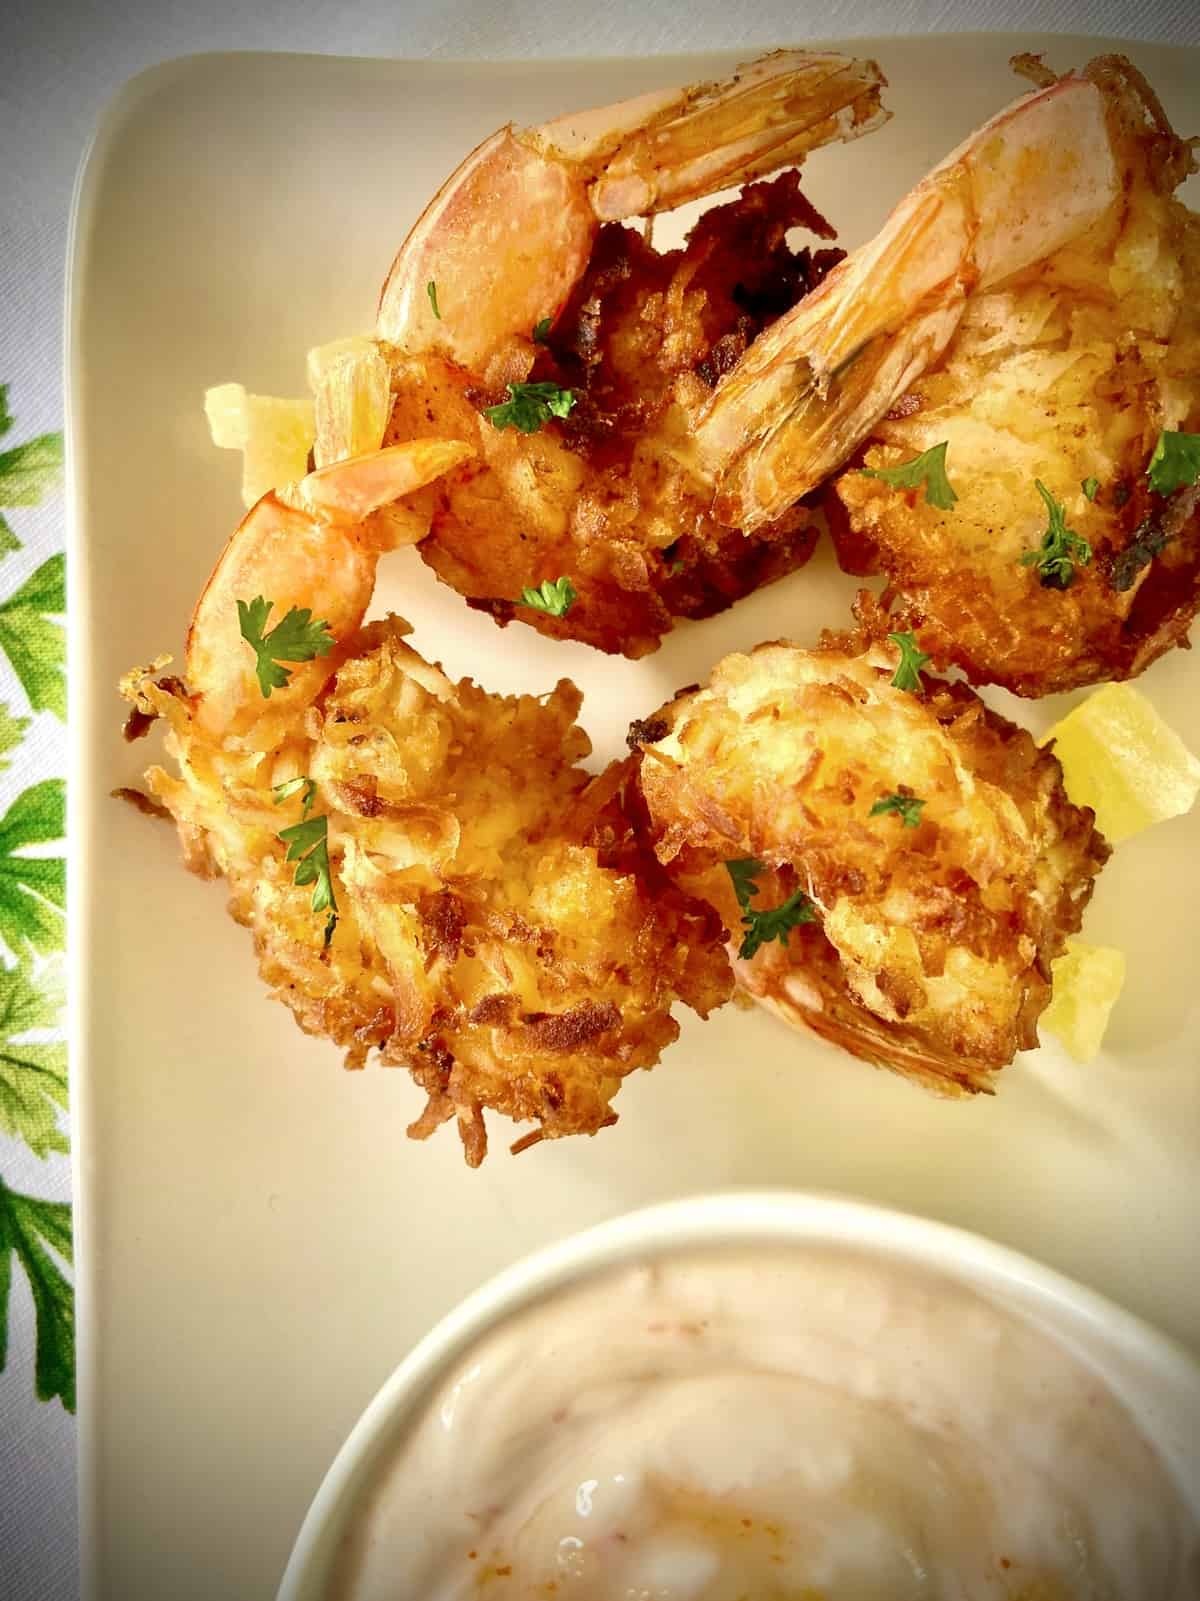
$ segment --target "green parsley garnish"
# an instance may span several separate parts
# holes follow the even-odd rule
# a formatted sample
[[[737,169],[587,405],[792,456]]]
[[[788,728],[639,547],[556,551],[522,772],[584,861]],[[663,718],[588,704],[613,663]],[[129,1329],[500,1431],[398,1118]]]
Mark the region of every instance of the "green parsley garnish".
[[[920,825],[921,818],[920,814],[926,802],[910,794],[897,792],[882,797],[873,804],[869,813],[871,817],[893,813],[899,816],[904,827],[915,828]]]
[[[891,682],[893,686],[919,695],[923,693],[921,671],[930,660],[930,656],[919,649],[915,636],[911,632],[901,633],[889,633],[888,637],[899,649],[900,659]]]
[[[756,858],[728,859],[725,864],[733,885],[739,904],[744,911],[749,909],[750,900],[758,891],[757,876],[765,870],[765,864]]]
[[[926,502],[939,510],[951,510],[958,497],[948,478],[945,464],[948,441],[942,441],[909,461],[893,467],[876,469],[865,468],[859,469],[863,474],[883,481],[892,487],[916,489],[924,484]]]
[[[751,905],[752,898],[758,893],[757,875],[765,870],[765,864],[753,857],[725,861],[742,913],[742,925],[745,931],[738,957],[748,960],[764,945],[776,939],[786,946],[790,931],[793,927],[816,921],[816,910],[810,897],[803,890],[798,890],[784,902],[775,908],[756,910]]]
[[[433,313],[437,320],[441,320],[441,315],[438,303],[436,282],[431,280],[426,284],[426,289]]]
[[[1180,488],[1195,485],[1200,479],[1200,434],[1163,430],[1160,435],[1148,465],[1147,474],[1152,489],[1163,495],[1170,495]]]
[[[548,341],[553,319],[547,316],[539,320],[532,329],[532,339],[534,343],[545,345]]]
[[[577,597],[577,595],[569,577],[563,576],[554,581],[544,580],[538,589],[526,587],[517,603],[554,617],[564,617]]]
[[[1028,551],[1020,558],[1022,566],[1036,566],[1042,586],[1066,590],[1075,578],[1075,562],[1085,565],[1091,561],[1092,552],[1090,544],[1067,527],[1065,519],[1065,506],[1056,500],[1040,480],[1035,480],[1036,487],[1047,509],[1049,520],[1039,548]]]
[[[575,396],[571,390],[561,388],[552,382],[511,383],[506,386],[510,397],[507,401],[485,409],[485,414],[494,427],[500,431],[511,426],[526,434],[535,433],[553,417],[565,418],[575,403]]]
[[[275,805],[281,804],[293,795],[302,792],[302,817],[307,819],[316,791],[316,783],[312,778],[303,775],[274,786],[272,790]]]
[[[329,945],[338,920],[338,914],[328,854],[328,819],[327,815],[308,816],[316,790],[316,783],[310,778],[302,776],[282,783],[272,789],[276,805],[303,790],[301,822],[279,832],[278,839],[288,847],[285,860],[297,863],[293,882],[300,887],[310,884],[314,886],[311,905],[314,912],[328,911],[324,933],[324,946]]]
[[[1099,481],[1095,476],[1090,476],[1081,481],[1081,489],[1086,498],[1090,501],[1094,501],[1101,485]]]
[[[329,654],[335,642],[327,622],[320,620],[314,622],[310,608],[292,607],[274,628],[264,634],[265,623],[274,603],[260,596],[248,604],[239,599],[237,605],[241,635],[257,653],[256,670],[262,695],[269,699],[273,689],[286,687],[292,674],[280,662],[304,662]]]

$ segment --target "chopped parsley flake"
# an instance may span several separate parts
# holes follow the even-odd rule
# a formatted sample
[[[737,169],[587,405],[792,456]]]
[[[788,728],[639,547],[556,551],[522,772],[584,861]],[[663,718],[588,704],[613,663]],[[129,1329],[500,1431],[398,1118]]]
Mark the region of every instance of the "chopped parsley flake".
[[[324,932],[324,945],[328,947],[338,920],[338,914],[328,853],[328,817],[324,814],[313,817],[308,815],[316,789],[315,782],[305,776],[277,785],[273,791],[277,805],[303,789],[302,821],[279,832],[278,839],[288,847],[285,860],[297,863],[293,882],[300,887],[314,885],[311,905],[314,912],[328,912]]]
[[[758,892],[757,875],[765,871],[765,864],[753,857],[726,861],[726,865],[742,912],[742,925],[745,932],[739,951],[739,958],[747,960],[754,956],[761,946],[777,939],[786,946],[791,928],[816,921],[816,909],[810,897],[803,890],[798,890],[778,907],[755,911],[750,901]]]
[[[501,430],[511,427],[527,434],[535,433],[552,418],[566,418],[575,403],[574,393],[551,382],[511,383],[507,385],[509,400],[485,409],[485,414],[494,427]]]
[[[302,816],[307,819],[316,791],[316,782],[309,777],[302,775],[274,786],[272,790],[275,804],[279,805],[297,793],[302,793]]]
[[[860,469],[864,475],[881,480],[894,488],[919,488],[924,483],[926,502],[938,509],[948,511],[953,507],[958,497],[948,478],[946,470],[946,454],[949,441],[942,441],[909,461],[893,467]]]
[[[544,580],[538,588],[524,588],[517,603],[553,617],[564,617],[578,596],[568,576],[561,576],[556,581]]]
[[[909,828],[917,828],[922,820],[920,815],[926,801],[908,793],[896,792],[882,797],[873,804],[869,813],[871,817],[893,813],[899,816],[903,826]]]
[[[248,603],[238,599],[237,605],[241,635],[256,652],[256,672],[263,697],[269,698],[273,689],[286,687],[292,674],[280,662],[303,662],[328,655],[336,642],[327,622],[313,619],[310,608],[291,608],[273,629],[264,633],[265,623],[275,603],[260,596]]]
[[[1200,434],[1163,430],[1160,435],[1148,465],[1147,474],[1152,489],[1161,495],[1170,495],[1180,488],[1195,485],[1200,479]]]
[[[930,660],[930,656],[919,649],[915,636],[910,632],[900,633],[889,633],[888,637],[899,649],[900,659],[891,682],[893,686],[919,695],[923,693],[921,671]]]
[[[1042,586],[1065,590],[1074,582],[1075,564],[1084,565],[1090,562],[1092,555],[1091,545],[1066,526],[1065,506],[1056,500],[1040,479],[1035,481],[1036,487],[1047,509],[1048,525],[1039,548],[1025,552],[1020,559],[1023,566],[1035,566]]]

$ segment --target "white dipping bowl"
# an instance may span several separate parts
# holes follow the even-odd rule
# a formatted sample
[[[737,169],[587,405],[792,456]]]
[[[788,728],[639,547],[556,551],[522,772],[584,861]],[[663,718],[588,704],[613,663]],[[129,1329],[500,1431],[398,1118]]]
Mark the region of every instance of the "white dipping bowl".
[[[881,1262],[934,1271],[1042,1329],[1093,1367],[1122,1401],[1169,1467],[1185,1504],[1200,1518],[1200,1366],[1184,1349],[1103,1297],[1022,1255],[964,1231],[874,1205],[830,1195],[791,1191],[736,1191],[705,1195],[639,1210],[549,1246],[512,1266],[475,1291],[418,1343],[367,1407],[332,1464],[304,1520],[278,1592],[278,1601],[326,1601],[340,1545],[382,1470],[441,1382],[470,1348],[512,1316],[614,1267],[629,1266],[707,1247],[837,1247],[873,1253]]]

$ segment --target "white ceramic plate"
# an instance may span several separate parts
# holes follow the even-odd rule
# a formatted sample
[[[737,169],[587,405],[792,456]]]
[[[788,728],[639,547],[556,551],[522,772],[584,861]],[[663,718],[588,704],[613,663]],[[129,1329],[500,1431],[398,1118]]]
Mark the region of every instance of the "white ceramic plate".
[[[278,1601],[325,1601],[332,1593],[338,1557],[385,1474],[401,1459],[406,1435],[438,1389],[453,1381],[480,1342],[526,1310],[613,1269],[730,1245],[748,1249],[788,1247],[798,1254],[831,1247],[875,1256],[889,1266],[935,1273],[946,1283],[965,1287],[1075,1352],[1118,1396],[1174,1476],[1185,1503],[1200,1517],[1200,1366],[1156,1332],[1114,1305],[1028,1259],[956,1229],[860,1202],[803,1193],[741,1192],[676,1201],[623,1216],[538,1252],[482,1286],[424,1337],[373,1399],[333,1462],[304,1521],[281,1585]]]
[[[1100,882],[1085,932],[1129,952],[1129,980],[1101,1062],[1078,1069],[1051,1046],[1006,1070],[997,1099],[950,1105],[734,1007],[705,1025],[691,1018],[661,1068],[626,1083],[615,1129],[509,1159],[500,1125],[486,1167],[469,1174],[451,1134],[417,1146],[403,1136],[422,1099],[402,1072],[344,1075],[332,1050],[299,1034],[283,1008],[264,1003],[245,934],[225,918],[223,893],[183,873],[174,836],[107,798],[113,785],[135,781],[155,742],[123,746],[117,675],[181,641],[192,601],[238,514],[238,458],[210,447],[200,403],[205,386],[235,377],[260,393],[300,393],[306,347],[371,325],[379,282],[418,207],[476,140],[510,117],[525,121],[730,68],[734,58],[471,65],[249,55],[199,57],[155,69],[127,86],[105,118],[83,177],[74,233],[69,312],[72,508],[72,913],[83,1535],[87,1594],[109,1597],[269,1596],[320,1475],[363,1406],[416,1338],[467,1291],[528,1250],[633,1206],[721,1185],[803,1185],[847,1191],[975,1229],[1031,1253],[1200,1346],[1200,1281],[1195,1264],[1200,1135],[1196,940],[1200,927],[1200,814],[1159,827],[1122,848]],[[620,749],[626,723],[731,650],[786,633],[804,641],[844,615],[853,587],[824,552],[804,571],[707,624],[681,628],[657,655],[634,665],[542,639],[521,626],[499,632],[403,553],[388,566],[377,600],[414,620],[418,649],[496,690],[544,690],[565,673],[581,685],[598,761]],[[805,185],[852,245],[876,229],[891,203],[961,136],[1020,89],[1005,63],[1015,48],[1045,48],[1056,68],[1083,61],[1101,41],[944,36],[855,42],[885,66],[895,120],[879,135],[811,159]],[[1154,667],[1141,685],[1193,747],[1200,748],[1199,670],[1181,651]],[[1194,132],[1198,51],[1133,47],[1183,132]],[[1018,709],[1039,730],[1063,710],[1061,701]]]

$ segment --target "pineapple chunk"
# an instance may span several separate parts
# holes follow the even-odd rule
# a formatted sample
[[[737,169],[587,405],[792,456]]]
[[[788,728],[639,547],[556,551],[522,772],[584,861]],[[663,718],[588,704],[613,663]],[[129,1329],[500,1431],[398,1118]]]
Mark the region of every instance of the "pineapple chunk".
[[[1094,809],[1098,828],[1110,843],[1118,843],[1155,823],[1188,812],[1200,791],[1200,763],[1145,697],[1124,683],[1111,683],[1091,694],[1043,737],[1041,744],[1054,740],[1054,752],[1062,766],[1066,790],[1073,803]]]
[[[307,381],[311,390],[315,391],[321,380],[331,368],[348,358],[377,352],[376,342],[369,335],[353,335],[334,340],[309,349],[306,360]]]
[[[308,380],[314,396],[316,431],[315,459],[318,466],[377,449],[383,441],[391,406],[389,369],[374,340],[359,335],[310,349],[307,362]]]
[[[205,410],[213,443],[220,448],[243,449],[246,437],[246,393],[242,384],[228,383],[206,390],[204,401]]]
[[[315,436],[313,405],[309,399],[288,399],[248,394],[240,384],[225,384],[206,391],[205,409],[213,442],[220,447],[243,450],[242,499],[247,508],[268,491],[303,478],[308,470],[308,458]]]
[[[315,438],[313,406],[308,398],[292,399],[247,395],[248,425],[243,464],[243,500],[248,507],[269,490],[298,481],[307,474],[309,457]]]
[[[1112,1009],[1123,987],[1126,970],[1125,956],[1119,949],[1092,945],[1078,939],[1068,939],[1066,953],[1052,963],[1053,989],[1052,998],[1041,1019],[1042,1026],[1057,1036],[1076,1062],[1091,1062],[1098,1054]]]

